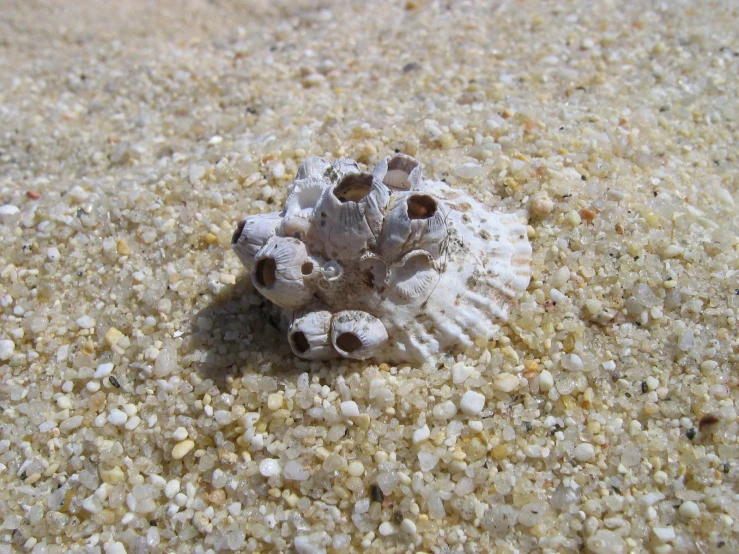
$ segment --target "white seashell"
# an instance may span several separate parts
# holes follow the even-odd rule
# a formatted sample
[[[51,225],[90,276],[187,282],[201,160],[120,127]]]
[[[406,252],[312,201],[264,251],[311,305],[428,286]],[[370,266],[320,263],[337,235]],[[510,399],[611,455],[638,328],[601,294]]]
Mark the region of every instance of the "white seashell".
[[[342,180],[345,176],[356,173],[360,173],[361,171],[356,161],[348,158],[340,158],[332,163],[330,169],[326,170],[326,174],[331,182],[331,183],[335,184]]]
[[[310,312],[294,320],[288,330],[288,340],[294,353],[303,358],[315,360],[326,360],[339,357],[332,344],[330,336],[332,316],[330,312],[322,310]]]
[[[423,186],[422,168],[419,162],[411,157],[401,153],[398,153],[393,156],[385,159],[384,164],[385,172],[380,178],[384,184],[394,189],[407,191],[412,190],[421,190]],[[381,167],[382,162],[377,167]]]
[[[275,236],[269,239],[265,245],[254,258],[254,262],[251,271],[251,278],[254,285],[260,293],[277,305],[284,308],[297,308],[306,304],[312,298],[312,292],[305,282],[304,276],[310,276],[314,270],[314,261],[309,257],[304,243],[296,239]]]
[[[282,221],[281,213],[276,212],[271,213],[249,216],[240,221],[232,237],[232,247],[242,263],[249,271],[252,268],[254,257],[267,241],[270,238],[276,233],[278,227]]]
[[[296,181],[310,178],[323,179],[327,171],[331,168],[331,164],[323,158],[315,156],[306,158],[297,170]]]
[[[441,353],[466,347],[492,338],[531,279],[531,250],[523,216],[493,212],[470,196],[441,182],[423,181],[419,162],[403,154],[383,159],[370,174],[361,172],[355,161],[344,159],[331,163],[318,159],[308,160],[289,190],[284,213],[248,217],[235,235],[234,249],[250,271],[257,290],[282,309],[281,316],[295,354],[310,359],[327,359],[334,355],[356,359],[376,358],[392,362],[432,360]]]
[[[313,222],[313,211],[324,191],[330,185],[319,179],[311,177],[299,181],[295,181],[288,194],[286,201],[283,219],[280,231],[281,235],[297,238],[301,240],[314,242],[318,240]]]
[[[344,357],[361,360],[372,357],[388,338],[387,331],[380,320],[363,311],[349,310],[334,314],[331,325],[331,340],[336,351]]]
[[[449,210],[446,206],[431,195],[426,193],[409,191],[393,194],[389,203],[379,243],[379,251],[381,256],[386,259],[396,259],[413,250],[420,249],[425,249],[435,258],[439,256],[446,244],[447,232],[447,215]]]
[[[314,218],[317,232],[323,242],[326,258],[336,258],[340,260],[353,258],[375,245],[382,228],[383,214],[387,204],[389,192],[386,186],[367,173],[349,173],[337,183],[325,190],[314,211]]]
[[[398,262],[393,265],[390,270],[389,284],[392,291],[403,299],[407,300],[419,297],[425,300],[431,293],[439,278],[439,274],[434,258],[426,250],[414,250],[407,254]]]

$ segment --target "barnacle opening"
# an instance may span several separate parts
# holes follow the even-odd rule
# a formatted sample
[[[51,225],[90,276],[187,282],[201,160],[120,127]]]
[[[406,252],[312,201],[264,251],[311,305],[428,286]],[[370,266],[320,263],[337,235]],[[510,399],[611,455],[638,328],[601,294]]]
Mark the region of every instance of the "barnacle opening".
[[[254,274],[257,284],[266,288],[270,287],[276,282],[276,263],[274,258],[266,257],[261,259],[257,262]]]
[[[418,161],[408,156],[400,154],[395,156],[389,160],[387,167],[387,172],[382,183],[394,188],[408,189],[412,187],[408,180],[411,173],[420,165]]]
[[[305,261],[301,266],[301,274],[305,276],[306,276],[310,275],[313,271],[314,267],[313,263],[310,261]]]
[[[410,219],[429,219],[435,215],[437,208],[437,203],[431,196],[425,195],[413,195],[408,200],[407,205],[408,215]]]
[[[335,188],[333,194],[343,203],[351,201],[354,202],[359,202],[369,194],[373,181],[372,175],[368,174],[359,174],[356,173],[345,176]]]
[[[336,338],[335,343],[337,348],[347,353],[351,353],[356,351],[362,348],[363,344],[360,338],[354,334],[349,332],[342,333]]]
[[[242,219],[239,223],[235,231],[232,236],[231,243],[233,245],[235,245],[238,241],[240,237],[243,232],[246,222],[246,219]]]
[[[302,354],[306,352],[310,349],[310,345],[305,335],[302,331],[297,331],[290,336],[290,341],[294,349],[298,354]]]

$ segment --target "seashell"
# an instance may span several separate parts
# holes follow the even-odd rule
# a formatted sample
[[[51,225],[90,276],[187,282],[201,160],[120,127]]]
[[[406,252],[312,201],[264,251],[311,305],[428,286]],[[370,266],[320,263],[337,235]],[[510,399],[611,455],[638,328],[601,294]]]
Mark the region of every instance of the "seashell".
[[[331,167],[331,164],[323,158],[314,156],[305,159],[298,169],[296,176],[296,181],[312,178],[322,180],[327,172]]]
[[[309,257],[304,243],[297,239],[275,236],[270,238],[254,258],[254,262],[251,271],[252,282],[259,292],[275,304],[284,308],[298,308],[306,304],[311,298],[313,293],[306,283],[304,277],[312,274],[314,267],[314,261]]]
[[[327,257],[341,260],[354,257],[375,245],[382,228],[383,215],[389,196],[388,188],[368,173],[350,173],[334,185],[325,190],[314,211],[314,218],[317,228],[317,232],[323,242]]]
[[[329,169],[327,169],[325,174],[331,182],[335,184],[342,180],[345,176],[357,173],[362,173],[356,161],[348,158],[341,158],[334,161]]]
[[[331,341],[336,351],[344,357],[361,360],[372,357],[388,338],[388,333],[380,320],[365,312],[357,310],[347,310],[334,314],[331,325]]]
[[[423,186],[422,168],[419,162],[411,157],[401,153],[398,153],[384,160],[384,173],[380,178],[384,184],[393,189],[406,191],[413,190],[421,190]],[[382,163],[377,166],[381,167]]]
[[[323,360],[337,355],[354,359],[378,358],[384,361],[426,362],[443,353],[492,339],[531,280],[531,248],[527,236],[525,216],[492,211],[472,197],[441,182],[423,180],[419,162],[402,154],[383,159],[370,173],[362,173],[354,160],[342,159],[331,164],[319,158],[306,160],[289,190],[284,213],[246,217],[234,237],[234,249],[250,271],[257,290],[282,309],[282,317],[294,354],[308,359]]]
[[[313,211],[328,184],[317,178],[311,177],[299,181],[295,181],[288,194],[286,201],[282,225],[279,233],[283,236],[289,236],[303,240],[317,240],[312,217]]]
[[[293,351],[298,356],[306,359],[317,360],[326,360],[340,357],[332,345],[330,336],[332,316],[330,312],[323,310],[309,312],[293,320],[288,330],[288,340]]]
[[[426,250],[414,250],[405,255],[402,259],[391,267],[390,272],[389,283],[392,291],[400,297],[406,300],[418,297],[427,298],[438,281],[439,275],[434,258]]]
[[[445,245],[447,236],[447,214],[449,210],[445,205],[431,195],[424,192],[407,191],[393,194],[388,207],[379,243],[379,251],[381,256],[386,259],[396,259],[413,250],[420,249],[425,249],[435,258],[439,256]]]
[[[249,216],[240,221],[235,232],[232,236],[231,244],[234,251],[237,255],[244,266],[250,271],[253,264],[254,257],[267,241],[271,237],[276,233],[278,227],[282,221],[282,215],[278,212]]]

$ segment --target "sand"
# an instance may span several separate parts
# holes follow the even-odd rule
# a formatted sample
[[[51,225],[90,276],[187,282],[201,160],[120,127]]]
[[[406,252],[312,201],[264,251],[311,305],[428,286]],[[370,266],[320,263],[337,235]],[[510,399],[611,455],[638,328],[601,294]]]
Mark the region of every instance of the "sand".
[[[737,137],[739,49],[734,2],[484,2],[159,2],[6,2],[0,4],[0,522],[0,553],[277,552],[457,552],[726,553],[739,551],[738,346],[739,274]],[[397,366],[376,362],[306,362],[294,357],[229,246],[237,221],[245,215],[277,210],[300,162],[308,156],[352,157],[369,167],[396,149],[420,159],[427,176],[466,190],[496,210],[526,214],[533,253],[531,285],[493,341],[427,364]],[[459,408],[470,394],[485,403],[477,414]]]

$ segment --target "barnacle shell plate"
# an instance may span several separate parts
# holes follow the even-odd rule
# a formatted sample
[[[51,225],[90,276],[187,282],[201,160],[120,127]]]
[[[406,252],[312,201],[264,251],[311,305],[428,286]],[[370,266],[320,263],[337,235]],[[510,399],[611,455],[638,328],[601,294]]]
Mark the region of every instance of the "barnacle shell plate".
[[[308,359],[323,360],[340,357],[386,361],[428,361],[443,352],[468,347],[480,339],[489,339],[509,314],[512,305],[526,289],[531,277],[531,250],[524,222],[516,215],[490,211],[476,199],[445,184],[423,179],[420,163],[409,156],[400,153],[382,160],[371,173],[363,173],[355,161],[341,158],[332,164],[320,158],[307,158],[290,187],[283,212],[253,216],[243,219],[234,235],[233,248],[250,273],[256,289],[283,310],[289,342],[295,354]]]

